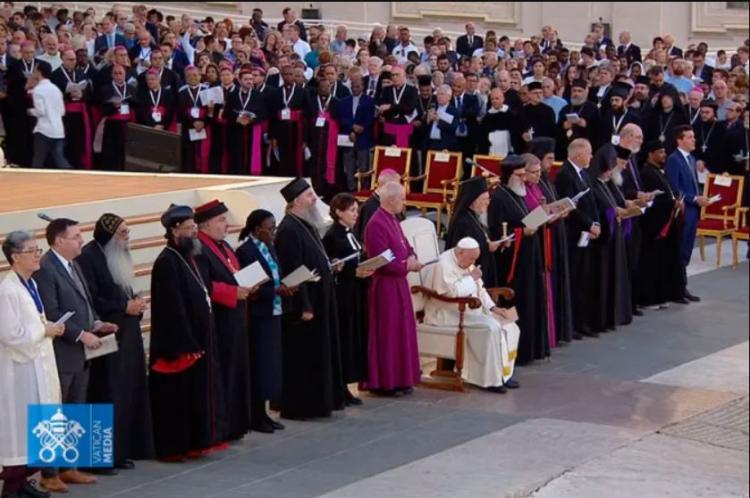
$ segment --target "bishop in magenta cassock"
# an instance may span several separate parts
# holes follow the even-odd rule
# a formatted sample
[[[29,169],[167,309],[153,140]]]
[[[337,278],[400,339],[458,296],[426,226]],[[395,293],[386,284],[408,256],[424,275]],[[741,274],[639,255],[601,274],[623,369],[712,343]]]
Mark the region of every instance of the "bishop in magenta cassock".
[[[373,276],[368,295],[369,319],[368,356],[368,380],[361,384],[363,388],[387,394],[409,393],[420,380],[420,367],[417,343],[416,324],[409,287],[406,276],[409,271],[419,271],[422,267],[401,229],[397,216],[403,211],[405,196],[404,188],[400,184],[392,183],[384,186],[380,194],[380,207],[371,218],[365,230],[365,247],[369,258],[375,257],[390,249],[394,257],[393,261],[377,270]]]

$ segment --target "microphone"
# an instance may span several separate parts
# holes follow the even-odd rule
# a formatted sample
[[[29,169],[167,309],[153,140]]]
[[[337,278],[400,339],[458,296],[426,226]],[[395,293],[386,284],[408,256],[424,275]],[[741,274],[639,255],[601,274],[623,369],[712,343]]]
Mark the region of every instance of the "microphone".
[[[476,161],[471,158],[466,158],[465,161],[466,164],[473,166],[477,168],[491,176],[495,177],[499,177],[501,176],[489,170]]]
[[[39,218],[42,220],[49,222],[55,221],[54,220],[54,218],[53,218],[48,215],[44,213],[38,213],[37,216]]]

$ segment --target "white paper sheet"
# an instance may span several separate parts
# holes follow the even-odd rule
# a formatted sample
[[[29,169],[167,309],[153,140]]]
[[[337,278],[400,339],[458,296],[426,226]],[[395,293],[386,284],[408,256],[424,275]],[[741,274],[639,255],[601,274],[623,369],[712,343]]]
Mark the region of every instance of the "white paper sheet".
[[[189,140],[192,142],[203,140],[207,139],[207,133],[205,128],[200,131],[195,130],[197,129],[191,128],[189,131]]]
[[[239,287],[252,288],[263,284],[270,280],[270,278],[260,263],[257,261],[252,264],[242,269],[233,275]]]
[[[84,348],[86,360],[89,360],[117,352],[119,350],[115,333],[100,338],[102,345],[96,349]]]

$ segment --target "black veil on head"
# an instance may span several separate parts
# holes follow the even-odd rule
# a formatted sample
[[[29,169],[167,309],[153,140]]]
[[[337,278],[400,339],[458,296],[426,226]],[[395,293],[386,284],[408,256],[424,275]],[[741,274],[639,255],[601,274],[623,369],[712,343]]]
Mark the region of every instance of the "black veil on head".
[[[602,174],[613,169],[616,165],[617,157],[617,153],[614,147],[610,144],[605,144],[597,150],[593,158],[589,169],[591,173],[590,178],[597,178]]]
[[[554,138],[546,137],[535,137],[528,145],[525,152],[535,155],[541,162],[545,155],[551,153],[555,153],[555,145],[556,143]]]
[[[482,194],[488,191],[488,184],[484,177],[473,177],[460,183],[458,192],[450,222],[449,228],[446,235],[446,248],[451,248],[459,241],[455,239],[454,229],[455,225],[454,222],[458,216],[468,211],[471,204]]]

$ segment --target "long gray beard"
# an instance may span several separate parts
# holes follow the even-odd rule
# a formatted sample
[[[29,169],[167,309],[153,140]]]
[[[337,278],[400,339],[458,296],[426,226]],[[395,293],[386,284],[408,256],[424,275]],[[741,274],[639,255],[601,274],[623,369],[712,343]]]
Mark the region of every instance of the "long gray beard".
[[[485,227],[488,227],[488,212],[483,212],[485,213],[477,214],[475,213],[479,223]]]
[[[615,170],[613,173],[612,178],[613,183],[617,186],[620,187],[623,185],[624,181],[622,174],[619,170]]]
[[[307,210],[298,216],[317,229],[321,227],[325,224],[325,220],[315,204]]]
[[[134,273],[134,267],[131,254],[130,254],[127,243],[116,239],[112,238],[103,248],[107,265],[114,282],[128,293],[132,292],[135,280]]]
[[[571,105],[574,106],[578,106],[584,104],[586,100],[586,98],[576,99],[578,98],[571,97]]]
[[[514,184],[508,186],[510,190],[520,197],[525,197],[527,193],[526,186],[523,184]]]

